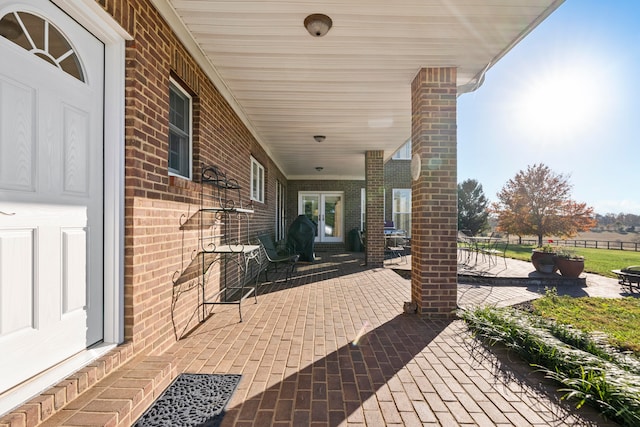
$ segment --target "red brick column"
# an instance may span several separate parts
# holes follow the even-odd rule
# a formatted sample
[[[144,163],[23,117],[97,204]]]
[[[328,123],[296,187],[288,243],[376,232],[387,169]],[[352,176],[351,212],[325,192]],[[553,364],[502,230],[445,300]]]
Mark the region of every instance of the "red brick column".
[[[457,305],[457,255],[456,251],[457,221],[457,152],[456,111],[457,103],[456,68],[428,68],[420,70],[412,83],[412,155],[420,157],[421,165],[419,178],[412,183],[412,264],[411,297],[418,307],[418,313],[435,318],[454,318]]]
[[[382,267],[384,260],[384,165],[383,161],[384,157],[384,151],[380,150],[376,151],[367,151],[365,155],[366,200],[366,246],[365,261],[368,266],[377,267]]]

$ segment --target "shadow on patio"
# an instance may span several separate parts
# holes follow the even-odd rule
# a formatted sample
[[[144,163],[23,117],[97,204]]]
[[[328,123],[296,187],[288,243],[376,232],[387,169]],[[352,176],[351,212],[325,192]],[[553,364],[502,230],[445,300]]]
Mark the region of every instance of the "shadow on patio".
[[[237,422],[248,421],[257,425],[271,425],[275,423],[293,421],[293,425],[310,425],[317,422],[332,426],[338,426],[346,420],[371,425],[383,425],[387,423],[403,423],[402,418],[395,407],[393,396],[406,393],[400,380],[395,376],[447,327],[447,322],[425,322],[416,316],[398,315],[393,319],[366,333],[335,351],[294,373],[266,390],[231,408],[227,417],[237,417]],[[379,409],[375,400],[368,401],[380,391],[385,397]],[[402,397],[408,409],[413,410],[408,398]],[[421,394],[417,387],[414,392]],[[425,406],[423,413],[429,411]],[[369,405],[373,411],[367,411]]]
[[[173,358],[178,372],[242,374],[242,379],[228,406],[222,426],[313,426],[448,425],[603,425],[597,414],[587,408],[576,411],[558,402],[557,396],[547,394],[538,387],[539,377],[532,382],[523,375],[510,373],[509,365],[517,361],[500,362],[490,353],[477,358],[477,350],[462,320],[446,322],[402,314],[403,302],[409,300],[410,282],[388,268],[367,268],[360,253],[319,253],[321,258],[317,263],[301,265],[297,274],[286,283],[282,280],[261,286],[257,304],[243,305],[244,322],[239,323],[236,309],[223,306],[215,308],[213,314],[189,336],[173,345],[164,356]],[[476,299],[513,301],[530,299],[534,293],[520,287],[495,288],[488,299],[482,286],[474,285],[467,289],[462,284],[458,295],[467,299],[476,291]]]

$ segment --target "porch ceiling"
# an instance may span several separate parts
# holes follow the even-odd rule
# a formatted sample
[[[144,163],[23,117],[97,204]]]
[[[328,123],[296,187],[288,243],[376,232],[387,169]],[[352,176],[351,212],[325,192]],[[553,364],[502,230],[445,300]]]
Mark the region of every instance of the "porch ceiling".
[[[311,1],[279,0],[152,0],[212,78],[256,137],[289,179],[364,179],[364,151],[383,150],[387,159],[411,137],[411,107],[410,84],[421,67],[454,66],[458,68],[458,93],[471,91],[482,82],[483,73],[560,5],[562,0],[351,0]],[[332,18],[333,26],[325,37],[311,37],[303,26],[305,17],[313,13],[324,13]],[[312,136],[326,134],[326,140],[318,144]],[[315,170],[316,165],[324,168],[320,173]]]

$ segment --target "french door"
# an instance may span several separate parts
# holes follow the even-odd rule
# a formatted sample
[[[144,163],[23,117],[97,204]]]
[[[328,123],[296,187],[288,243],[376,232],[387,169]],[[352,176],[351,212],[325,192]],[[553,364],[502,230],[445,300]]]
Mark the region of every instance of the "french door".
[[[316,242],[344,242],[344,196],[343,192],[299,192],[298,199],[298,215],[303,214],[316,224]]]

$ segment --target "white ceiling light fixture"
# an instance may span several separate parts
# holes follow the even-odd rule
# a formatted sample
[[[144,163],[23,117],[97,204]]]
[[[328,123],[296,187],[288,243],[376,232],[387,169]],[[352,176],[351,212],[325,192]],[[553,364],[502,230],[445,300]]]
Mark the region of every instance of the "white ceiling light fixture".
[[[322,14],[311,14],[305,18],[304,22],[304,26],[313,37],[321,37],[325,35],[329,30],[332,26],[332,22],[331,18],[326,15]]]

